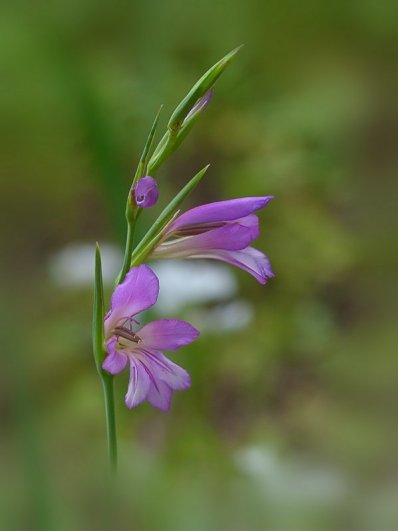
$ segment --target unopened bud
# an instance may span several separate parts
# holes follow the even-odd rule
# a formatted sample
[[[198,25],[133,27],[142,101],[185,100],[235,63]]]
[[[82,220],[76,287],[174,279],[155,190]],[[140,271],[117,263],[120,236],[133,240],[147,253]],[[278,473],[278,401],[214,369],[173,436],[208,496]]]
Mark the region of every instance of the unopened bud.
[[[213,95],[214,90],[210,89],[199,99],[190,111],[184,120],[183,125],[187,123],[190,119],[198,113],[202,111],[206,108],[210,101]]]
[[[157,203],[158,199],[158,191],[156,181],[150,176],[145,176],[137,181],[137,183],[135,184],[133,192],[136,205],[142,208],[149,208],[153,206]]]

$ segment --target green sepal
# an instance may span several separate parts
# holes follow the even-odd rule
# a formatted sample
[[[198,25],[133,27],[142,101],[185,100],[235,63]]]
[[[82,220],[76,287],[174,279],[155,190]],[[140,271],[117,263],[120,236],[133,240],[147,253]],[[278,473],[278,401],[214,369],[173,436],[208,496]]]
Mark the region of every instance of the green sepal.
[[[95,253],[95,271],[94,292],[93,311],[92,334],[94,359],[98,373],[102,376],[102,371],[101,366],[105,355],[104,348],[104,301],[103,290],[102,269],[100,249],[97,242]]]
[[[236,48],[227,54],[207,71],[195,84],[189,92],[176,108],[171,117],[168,123],[168,127],[171,132],[176,131],[180,128],[185,118],[198,100],[214,85],[216,81],[224,71],[241,47],[242,46]]]
[[[143,263],[160,239],[162,238],[164,229],[177,213],[180,206],[187,196],[194,190],[201,180],[209,167],[209,164],[201,170],[188,182],[165,208],[137,246],[132,254],[131,261],[131,267],[138,265]]]

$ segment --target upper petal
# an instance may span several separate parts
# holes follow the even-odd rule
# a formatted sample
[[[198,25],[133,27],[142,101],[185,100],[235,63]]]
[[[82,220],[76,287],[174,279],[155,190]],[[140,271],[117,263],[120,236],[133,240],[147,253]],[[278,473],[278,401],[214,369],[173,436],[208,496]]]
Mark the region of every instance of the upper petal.
[[[131,268],[123,282],[116,287],[113,293],[111,301],[111,309],[105,318],[105,334],[108,339],[111,335],[113,330],[120,322],[123,318],[127,318],[135,315],[149,308],[155,304],[159,293],[159,282],[154,272],[146,265]]]
[[[269,201],[274,197],[270,196],[263,196],[261,197],[248,197],[210,203],[196,207],[180,215],[168,228],[167,233],[170,234],[175,230],[179,228],[204,223],[210,223],[214,222],[235,220],[246,216],[266,206]]]
[[[142,344],[146,349],[165,350],[176,350],[182,346],[190,343],[196,339],[199,334],[199,331],[186,321],[167,319],[159,319],[151,322],[147,324],[138,331],[138,335],[142,340]]]
[[[146,399],[151,385],[151,380],[146,367],[142,362],[137,359],[130,358],[130,378],[127,392],[125,398],[125,402],[128,408],[132,408],[138,405]]]

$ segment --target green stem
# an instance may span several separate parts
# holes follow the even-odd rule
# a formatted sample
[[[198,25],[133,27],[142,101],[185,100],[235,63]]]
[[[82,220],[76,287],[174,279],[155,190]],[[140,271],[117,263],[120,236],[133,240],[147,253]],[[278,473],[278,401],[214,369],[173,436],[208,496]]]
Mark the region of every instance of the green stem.
[[[115,473],[117,465],[117,440],[115,416],[114,391],[113,388],[113,376],[103,370],[101,366],[106,354],[104,348],[104,304],[101,257],[100,250],[97,243],[95,255],[95,275],[92,330],[93,344],[93,351],[95,364],[103,386],[106,418],[106,427],[110,465],[111,472]]]
[[[105,403],[106,425],[108,445],[108,452],[111,472],[114,474],[117,468],[117,439],[115,415],[114,393],[113,380],[113,376],[106,373],[102,373],[101,378],[103,387]]]
[[[130,263],[134,245],[135,222],[131,221],[128,221],[127,226],[127,230],[125,251],[123,263],[121,271],[117,279],[117,284],[120,284],[124,279],[127,273],[131,267]]]

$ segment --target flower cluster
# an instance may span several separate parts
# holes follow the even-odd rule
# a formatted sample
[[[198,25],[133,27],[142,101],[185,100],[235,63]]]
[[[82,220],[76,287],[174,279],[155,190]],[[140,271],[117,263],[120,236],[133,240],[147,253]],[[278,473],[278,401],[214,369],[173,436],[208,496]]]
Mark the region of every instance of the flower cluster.
[[[155,305],[159,291],[159,282],[154,272],[146,265],[131,268],[121,284],[116,287],[111,300],[111,308],[104,321],[107,356],[101,367],[112,374],[117,374],[129,365],[130,379],[125,401],[128,408],[133,408],[146,399],[153,407],[168,411],[173,390],[183,390],[190,387],[190,378],[187,372],[164,356],[162,350],[175,350],[195,340],[199,333],[192,325],[184,321],[172,319],[164,319],[153,321],[138,329],[136,315]],[[229,263],[247,271],[264,285],[273,274],[269,261],[263,253],[249,245],[259,236],[259,221],[254,212],[266,206],[272,197],[250,197],[212,203],[193,208],[178,217],[164,229],[160,243],[152,253],[151,258],[211,258]]]

